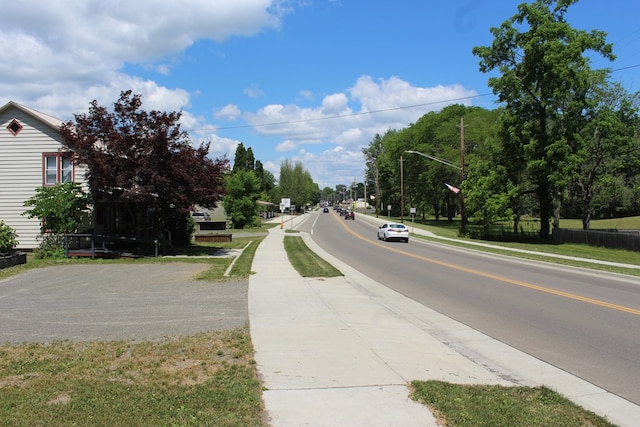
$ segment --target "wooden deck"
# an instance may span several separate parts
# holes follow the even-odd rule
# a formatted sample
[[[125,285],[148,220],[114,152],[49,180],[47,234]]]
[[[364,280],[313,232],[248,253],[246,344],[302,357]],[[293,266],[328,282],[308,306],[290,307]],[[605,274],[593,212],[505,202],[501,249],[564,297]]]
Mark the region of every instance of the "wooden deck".
[[[65,254],[69,258],[76,258],[85,257],[110,259],[121,258],[136,258],[141,257],[129,251],[128,248],[135,247],[137,252],[142,245],[153,245],[154,256],[158,256],[159,243],[157,239],[151,239],[134,236],[108,235],[98,235],[87,233],[65,234],[64,239]]]
[[[130,258],[139,258],[139,256],[129,253],[118,251],[99,249],[97,249],[94,251],[90,249],[69,249],[68,252],[67,257],[72,258],[79,258],[83,257],[96,258],[107,259]]]

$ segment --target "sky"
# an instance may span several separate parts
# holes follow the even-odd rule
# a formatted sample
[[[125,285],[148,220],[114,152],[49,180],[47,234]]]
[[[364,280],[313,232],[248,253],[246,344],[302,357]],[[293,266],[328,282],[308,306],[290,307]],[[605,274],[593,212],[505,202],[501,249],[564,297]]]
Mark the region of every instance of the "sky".
[[[321,188],[363,181],[364,163],[362,148],[389,129],[404,129],[425,114],[455,103],[492,109],[498,106],[487,81],[491,75],[481,73],[472,47],[490,45],[493,39],[490,30],[516,14],[521,0],[219,0],[26,0],[3,3],[0,19],[0,106],[11,100],[65,121],[87,111],[92,100],[110,109],[123,90],[142,95],[143,110],[182,111],[181,129],[188,132],[194,145],[210,141],[210,156],[233,159],[237,145],[242,142],[277,180],[283,160],[300,161]],[[574,29],[605,31],[617,57],[614,63],[594,56],[591,67],[613,69],[612,78],[634,93],[640,89],[640,3],[636,0],[580,0],[565,16]]]

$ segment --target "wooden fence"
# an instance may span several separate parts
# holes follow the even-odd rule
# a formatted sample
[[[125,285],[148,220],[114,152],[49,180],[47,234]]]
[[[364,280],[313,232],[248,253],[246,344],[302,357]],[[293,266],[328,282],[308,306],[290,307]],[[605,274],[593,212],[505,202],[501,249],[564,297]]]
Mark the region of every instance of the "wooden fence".
[[[601,247],[616,249],[623,249],[640,252],[640,230],[593,230],[571,229],[554,228],[552,232],[553,242],[557,244],[568,243],[578,243]]]

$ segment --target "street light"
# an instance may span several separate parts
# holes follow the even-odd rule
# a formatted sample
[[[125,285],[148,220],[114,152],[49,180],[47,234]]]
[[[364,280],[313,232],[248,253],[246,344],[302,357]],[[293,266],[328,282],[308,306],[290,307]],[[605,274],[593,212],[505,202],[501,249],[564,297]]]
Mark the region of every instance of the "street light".
[[[411,150],[406,150],[405,152],[419,155],[446,165],[452,167],[461,171],[461,178],[464,179],[464,159],[462,156],[462,166],[458,166],[454,164],[449,162],[417,151]],[[461,190],[460,193],[460,205],[461,223],[461,227],[463,231],[465,230],[467,221],[465,211],[464,200],[464,196]]]
[[[423,153],[417,151],[409,150],[404,151],[407,153],[411,153],[420,155],[430,159],[441,163],[459,170],[462,170],[462,167],[456,165],[451,163]]]

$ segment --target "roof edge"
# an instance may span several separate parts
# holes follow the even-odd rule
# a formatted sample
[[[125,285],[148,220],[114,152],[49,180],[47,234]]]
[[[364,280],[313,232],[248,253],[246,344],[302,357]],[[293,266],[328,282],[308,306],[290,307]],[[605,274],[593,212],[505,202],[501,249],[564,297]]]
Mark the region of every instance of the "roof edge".
[[[0,109],[0,113],[2,113],[12,107],[13,107],[33,117],[57,131],[59,131],[60,126],[64,123],[63,121],[54,117],[31,108],[25,106],[14,101],[10,101],[3,105]]]

